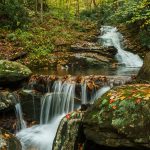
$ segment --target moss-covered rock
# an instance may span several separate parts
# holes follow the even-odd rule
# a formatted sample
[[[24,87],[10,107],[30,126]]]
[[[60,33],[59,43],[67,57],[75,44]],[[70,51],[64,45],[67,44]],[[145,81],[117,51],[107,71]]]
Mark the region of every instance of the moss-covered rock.
[[[62,119],[58,128],[56,136],[54,140],[53,146],[53,150],[67,150],[65,149],[71,150],[75,150],[75,149],[77,150],[79,145],[79,141],[77,141],[77,139],[79,135],[79,129],[81,125],[82,120],[84,112],[78,111],[74,112],[72,112],[68,114]]]
[[[122,146],[129,147],[134,147],[132,148],[141,147],[150,148],[150,92],[150,85],[148,84],[137,84],[135,85],[127,85],[120,87],[115,88],[111,90],[105,94],[98,100],[96,101],[94,105],[85,115],[84,121],[85,133],[87,139],[93,141],[97,144],[102,145],[114,147],[118,147]]]
[[[0,60],[0,83],[3,84],[8,84],[10,82],[15,82],[20,81],[24,79],[29,77],[32,73],[30,69],[23,65],[17,62],[13,62],[5,60]]]

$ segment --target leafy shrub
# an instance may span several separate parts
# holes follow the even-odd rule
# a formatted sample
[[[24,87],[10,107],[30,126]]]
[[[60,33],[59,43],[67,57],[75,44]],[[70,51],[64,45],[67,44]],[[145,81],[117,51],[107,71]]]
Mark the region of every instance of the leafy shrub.
[[[1,26],[5,26],[5,27],[14,29],[24,27],[28,24],[29,20],[28,14],[24,6],[20,4],[17,0],[9,0],[4,3],[0,3],[0,16]]]
[[[80,19],[87,20],[85,19],[93,20],[97,20],[98,18],[98,14],[99,10],[97,9],[94,9],[90,10],[83,10],[80,14]]]

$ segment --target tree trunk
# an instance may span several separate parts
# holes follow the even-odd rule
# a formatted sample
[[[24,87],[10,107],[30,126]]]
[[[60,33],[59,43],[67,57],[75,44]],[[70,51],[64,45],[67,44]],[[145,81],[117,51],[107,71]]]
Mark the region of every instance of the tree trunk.
[[[42,23],[43,21],[43,0],[41,0],[41,4],[40,13],[40,17]]]
[[[38,9],[38,0],[35,0],[35,11],[37,15]]]
[[[78,18],[79,16],[80,8],[79,4],[79,0],[76,0],[76,14],[75,14]]]
[[[97,7],[96,0],[93,0],[93,3],[94,7]]]

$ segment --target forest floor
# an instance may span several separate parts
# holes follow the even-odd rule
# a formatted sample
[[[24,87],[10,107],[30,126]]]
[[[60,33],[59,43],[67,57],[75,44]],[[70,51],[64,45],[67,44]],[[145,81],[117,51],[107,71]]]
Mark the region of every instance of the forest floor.
[[[92,41],[96,39],[99,32],[97,28],[97,24],[96,22],[88,21],[83,20],[85,21],[74,20],[66,21],[61,19],[55,18],[49,15],[45,15],[43,23],[41,23],[37,17],[32,18],[31,24],[30,22],[28,29],[24,30],[19,29],[13,30],[4,29],[0,28],[0,59],[16,60],[21,62],[26,65],[31,67],[42,66],[47,66],[54,63],[63,63],[61,58],[66,57],[66,52],[68,53],[70,50],[71,45],[72,45],[76,43],[81,43],[87,41]],[[55,62],[57,57],[57,61],[61,61],[59,62]]]
[[[44,14],[44,21],[41,23],[38,17],[33,16],[29,25],[27,29],[21,29],[11,30],[3,28],[0,28],[0,59],[6,59],[14,61],[18,61],[30,67],[31,68],[35,68],[44,67],[46,68],[58,65],[65,65],[72,53],[71,50],[71,46],[78,43],[82,45],[85,43],[97,42],[97,36],[101,33],[97,26],[97,21],[81,20],[77,19],[67,20],[62,19],[53,16],[49,14]],[[130,33],[127,28],[123,26],[118,26],[119,30],[124,36],[124,43],[126,49],[135,53],[138,53],[143,58],[147,50],[140,44],[137,34],[132,31],[132,29]]]

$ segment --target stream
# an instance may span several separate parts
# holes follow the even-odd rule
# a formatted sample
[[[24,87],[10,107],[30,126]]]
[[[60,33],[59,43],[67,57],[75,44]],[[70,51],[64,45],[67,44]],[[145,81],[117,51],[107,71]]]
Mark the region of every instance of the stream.
[[[40,124],[33,126],[29,128],[25,128],[25,125],[16,135],[20,141],[24,150],[51,150],[52,148],[53,142],[59,123],[63,116],[75,109],[74,98],[76,97],[75,92],[75,83],[73,82],[69,83],[60,81],[59,80],[54,82],[52,89],[41,98]],[[121,34],[117,31],[116,27],[104,26],[101,29],[102,36],[99,36],[99,40],[103,45],[108,47],[113,45],[118,51],[116,58],[118,60],[118,64],[117,69],[106,68],[106,67],[85,69],[81,70],[77,68],[73,69],[64,70],[64,75],[70,74],[73,75],[88,75],[92,74],[111,75],[115,75],[130,76],[138,72],[143,63],[142,59],[137,55],[130,52],[125,51],[122,44],[123,38]],[[93,93],[89,101],[86,89],[86,81],[81,86],[81,95],[80,99],[82,104],[93,103],[95,100],[111,88],[109,86],[105,86],[99,89]],[[19,119],[23,119],[21,109],[18,103],[16,106],[17,112]],[[55,74],[62,75],[60,72],[52,71],[45,74]]]

